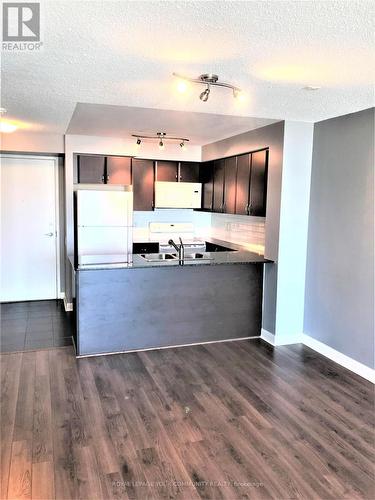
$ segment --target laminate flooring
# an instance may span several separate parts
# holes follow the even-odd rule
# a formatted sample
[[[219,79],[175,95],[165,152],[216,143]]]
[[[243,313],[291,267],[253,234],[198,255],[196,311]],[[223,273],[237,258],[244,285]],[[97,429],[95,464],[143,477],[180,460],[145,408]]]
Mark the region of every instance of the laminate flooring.
[[[76,360],[72,346],[1,355],[2,380],[1,385],[1,498],[66,499],[213,499],[274,498],[339,499],[374,498],[374,405],[372,384],[301,345],[273,348],[259,339],[80,359]]]

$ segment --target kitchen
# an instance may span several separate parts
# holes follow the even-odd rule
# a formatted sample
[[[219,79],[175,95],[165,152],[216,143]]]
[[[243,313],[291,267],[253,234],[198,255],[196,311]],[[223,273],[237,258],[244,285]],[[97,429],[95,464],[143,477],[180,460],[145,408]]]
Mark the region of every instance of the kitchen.
[[[34,33],[42,45],[34,51],[3,50],[1,129],[0,293],[1,309],[0,355],[2,382],[0,498],[86,499],[91,498],[224,498],[372,498],[374,351],[373,166],[375,117],[370,62],[373,50],[373,7],[364,3],[312,2],[74,2],[61,2],[3,3],[3,37]]]
[[[171,217],[169,209],[181,209],[178,217],[199,220],[199,213],[195,214],[189,209],[220,210],[220,213],[245,214],[265,222],[268,155],[268,149],[207,163],[141,160],[124,157],[112,157],[77,155],[76,160],[78,182],[75,186],[76,206],[76,248],[75,267],[77,334],[75,339],[78,355],[85,355],[185,345],[223,340],[259,337],[261,332],[262,286],[264,257],[262,248],[259,254],[238,245],[203,234],[199,238],[192,222],[149,222],[149,231],[140,239],[139,230],[133,241],[133,210],[145,209],[168,210],[164,216]],[[114,191],[118,180],[130,182],[130,186],[117,186],[130,191]],[[105,179],[103,191],[99,191],[100,183]],[[211,227],[200,229],[211,234]],[[109,333],[103,333],[106,327]]]

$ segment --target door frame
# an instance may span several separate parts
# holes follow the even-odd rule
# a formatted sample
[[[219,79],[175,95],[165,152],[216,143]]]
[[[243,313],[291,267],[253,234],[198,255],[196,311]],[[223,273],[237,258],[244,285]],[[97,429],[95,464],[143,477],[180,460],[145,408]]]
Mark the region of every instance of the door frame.
[[[61,289],[61,269],[60,254],[61,250],[60,239],[60,225],[59,186],[59,158],[53,155],[49,156],[45,155],[14,153],[0,153],[0,161],[4,158],[24,160],[30,159],[35,160],[46,160],[54,162],[54,184],[55,226],[55,248],[56,260],[55,265],[56,299],[64,299],[65,294]]]

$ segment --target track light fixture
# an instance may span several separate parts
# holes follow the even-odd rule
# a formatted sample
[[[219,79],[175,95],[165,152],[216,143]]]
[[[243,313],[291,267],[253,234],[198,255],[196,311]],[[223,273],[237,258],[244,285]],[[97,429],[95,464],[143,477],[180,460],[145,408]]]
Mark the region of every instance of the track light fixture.
[[[210,87],[208,84],[207,87],[200,95],[200,100],[204,101],[202,102],[207,102],[208,99],[210,94]]]
[[[186,138],[169,136],[164,132],[158,132],[154,135],[146,135],[132,134],[132,137],[137,137],[136,143],[136,147],[140,149],[141,145],[142,139],[154,139],[158,141],[158,146],[161,151],[165,148],[165,141],[179,141],[181,149],[186,151],[186,144],[184,144],[190,140]]]
[[[198,78],[193,78],[181,75],[177,73],[173,73],[173,76],[179,79],[178,90],[181,92],[187,90],[186,82],[206,85],[206,89],[200,94],[200,98],[203,102],[207,102],[211,90],[211,86],[215,86],[227,88],[231,89],[233,93],[233,97],[239,100],[244,100],[244,94],[240,88],[229,83],[223,82],[219,82],[219,78],[218,75],[208,73],[200,75]]]

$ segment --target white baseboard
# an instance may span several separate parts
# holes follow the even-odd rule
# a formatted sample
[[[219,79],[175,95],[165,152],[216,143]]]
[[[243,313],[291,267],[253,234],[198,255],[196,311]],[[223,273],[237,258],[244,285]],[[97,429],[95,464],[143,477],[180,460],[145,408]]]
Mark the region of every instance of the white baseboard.
[[[265,341],[273,346],[275,346],[275,335],[268,331],[262,328],[261,331],[261,339]]]
[[[307,346],[319,353],[344,367],[362,377],[368,380],[373,383],[375,383],[375,370],[370,368],[363,364],[347,356],[323,343],[303,333],[302,338],[302,343]]]
[[[73,311],[73,303],[68,302],[66,298],[65,293],[63,299],[64,303],[64,307],[66,312],[70,312]]]

